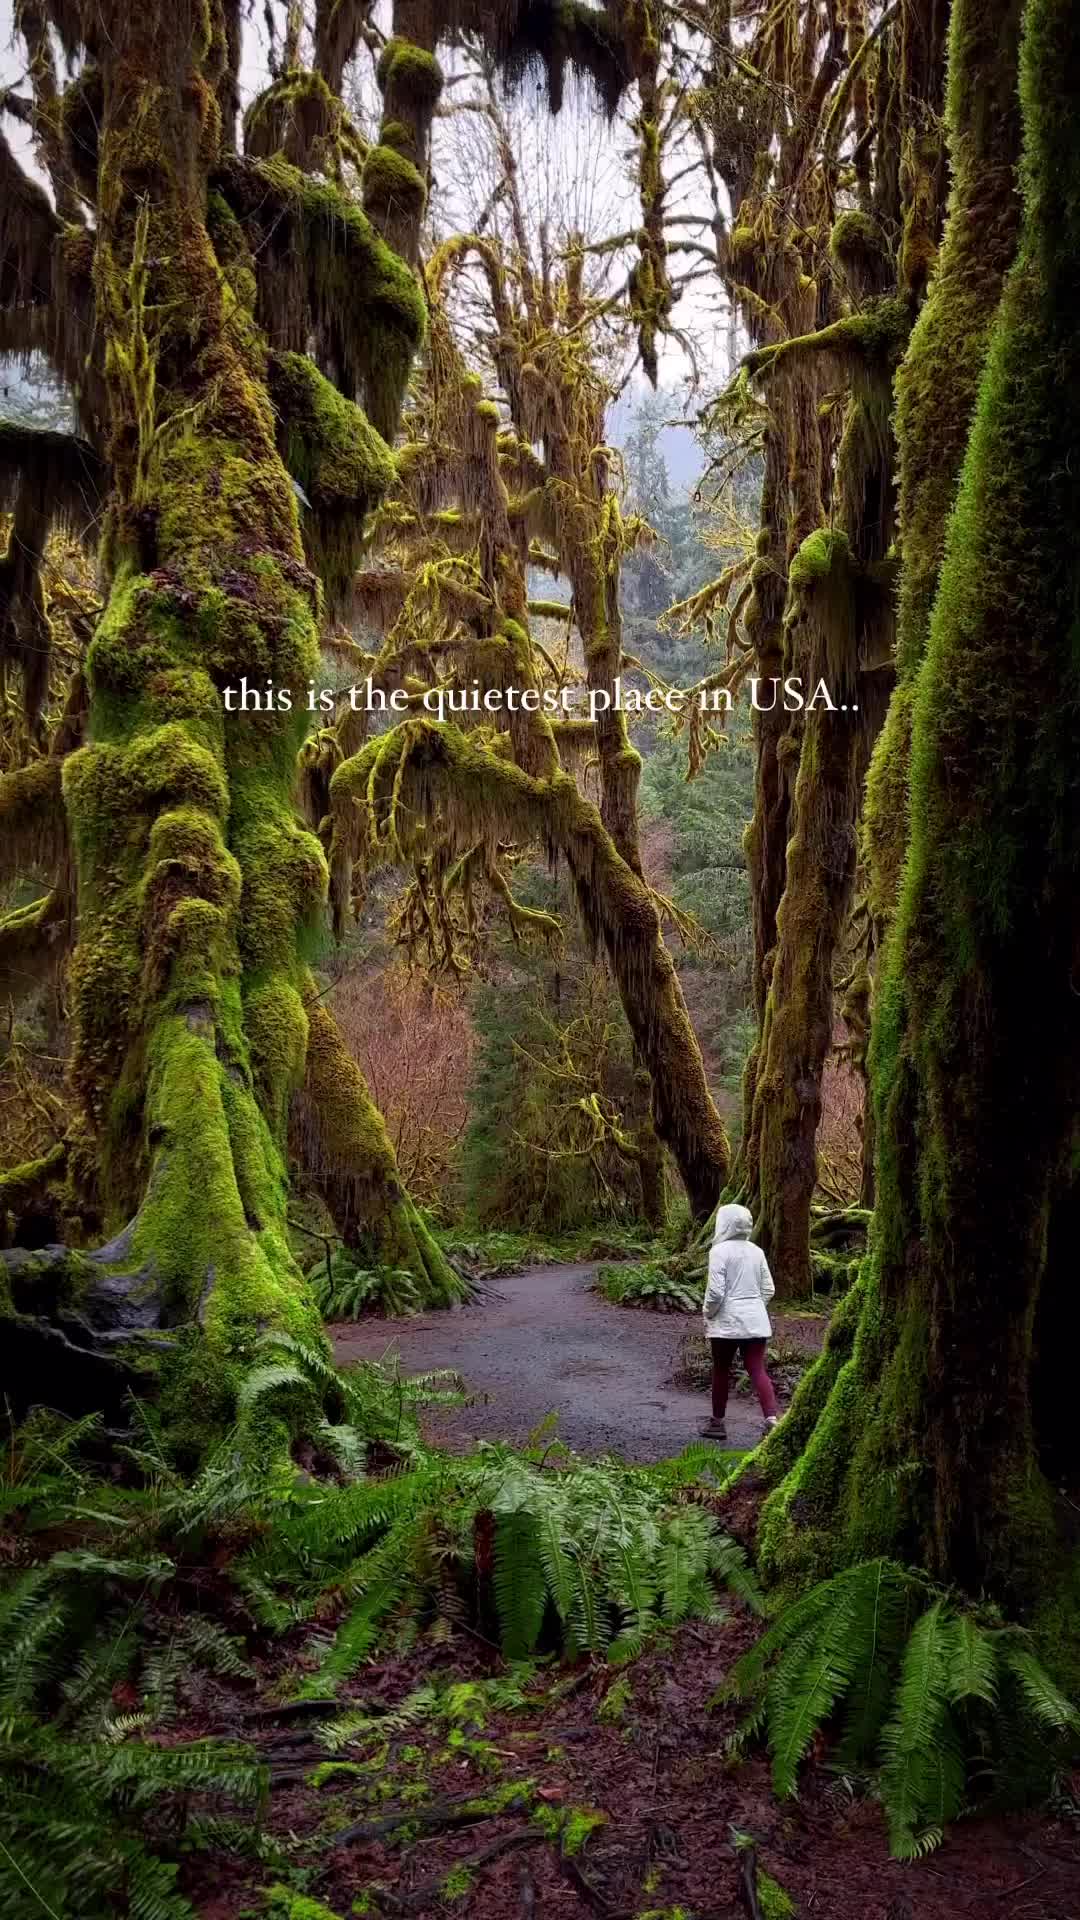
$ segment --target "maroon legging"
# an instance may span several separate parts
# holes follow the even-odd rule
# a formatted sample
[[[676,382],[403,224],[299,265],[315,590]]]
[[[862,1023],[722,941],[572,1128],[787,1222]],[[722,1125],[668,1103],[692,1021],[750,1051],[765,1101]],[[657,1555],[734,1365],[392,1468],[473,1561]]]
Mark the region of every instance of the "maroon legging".
[[[711,1338],[712,1366],[712,1411],[714,1419],[722,1421],[726,1412],[731,1368],[739,1349],[764,1415],[768,1418],[777,1415],[778,1405],[774,1389],[765,1366],[766,1340],[762,1338],[743,1340]]]

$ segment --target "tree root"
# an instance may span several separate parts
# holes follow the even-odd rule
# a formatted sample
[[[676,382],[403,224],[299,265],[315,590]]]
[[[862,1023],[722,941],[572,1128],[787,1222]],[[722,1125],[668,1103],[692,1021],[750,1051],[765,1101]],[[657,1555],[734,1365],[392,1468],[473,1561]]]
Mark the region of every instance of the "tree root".
[[[530,1829],[504,1835],[473,1855],[454,1862],[450,1871],[474,1874],[495,1859],[510,1851],[543,1844],[546,1836],[535,1830]],[[397,1895],[380,1888],[374,1897],[391,1914],[406,1914],[440,1898],[446,1876],[445,1872],[421,1883],[407,1894]],[[522,1913],[535,1913],[536,1902],[535,1886],[524,1868],[521,1876],[522,1892]],[[525,1904],[525,1887],[531,1888],[531,1904]]]
[[[586,1874],[578,1858],[559,1847],[556,1853],[559,1866],[564,1876],[575,1890],[581,1899],[600,1920],[632,1920],[629,1910],[613,1907],[600,1890]]]
[[[177,1344],[169,1337],[170,1317],[155,1275],[148,1265],[131,1272],[121,1270],[130,1253],[135,1222],[105,1245],[88,1253],[56,1244],[33,1250],[18,1247],[0,1250],[0,1279],[6,1282],[12,1311],[4,1320],[4,1389],[18,1414],[39,1402],[76,1415],[99,1409],[108,1420],[121,1417],[129,1393],[135,1385],[144,1388],[155,1361]]]

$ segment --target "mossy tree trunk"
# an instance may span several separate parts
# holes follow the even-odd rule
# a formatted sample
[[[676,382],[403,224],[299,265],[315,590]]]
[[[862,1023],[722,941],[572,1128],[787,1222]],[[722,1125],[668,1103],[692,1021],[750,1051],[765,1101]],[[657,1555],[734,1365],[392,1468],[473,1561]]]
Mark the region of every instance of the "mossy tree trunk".
[[[326,869],[318,842],[295,821],[290,794],[304,716],[224,715],[221,690],[244,676],[302,687],[317,666],[317,584],[305,567],[291,482],[277,454],[258,335],[226,283],[206,230],[207,175],[220,149],[217,86],[225,60],[224,14],[168,4],[107,8],[97,49],[103,82],[95,285],[105,353],[114,490],[107,537],[108,603],[88,655],[89,741],[64,764],[64,792],[78,871],[80,926],[72,970],[75,1081],[98,1148],[107,1217],[123,1225],[122,1262],[159,1298],[161,1323],[201,1322],[201,1399],[208,1424],[228,1408],[237,1356],[261,1325],[316,1336],[319,1322],[287,1248],[284,1128],[289,1092],[302,1071],[307,1035],[300,944],[325,899]]]
[[[86,51],[100,77],[93,280],[112,487],[103,556],[108,600],[85,664],[91,698],[86,743],[64,760],[63,793],[78,883],[79,941],[71,966],[74,1080],[111,1242],[92,1255],[54,1255],[42,1298],[33,1300],[34,1262],[8,1255],[17,1312],[75,1314],[91,1360],[114,1329],[143,1336],[143,1358],[164,1362],[178,1419],[194,1404],[181,1383],[196,1367],[204,1432],[232,1417],[241,1368],[258,1332],[275,1328],[318,1340],[321,1323],[288,1247],[286,1133],[290,1099],[306,1077],[311,1004],[318,1039],[325,1023],[306,966],[328,891],[325,856],[294,810],[297,755],[308,724],[302,691],[317,672],[323,593],[304,556],[293,486],[275,440],[282,427],[267,393],[272,360],[253,312],[260,286],[241,225],[210,181],[233,145],[221,118],[235,46],[224,7],[153,5],[95,10],[86,27]],[[390,431],[423,317],[413,278],[332,185],[322,186],[310,231],[317,281],[327,214],[373,275],[369,349],[353,348]],[[459,1288],[404,1196],[388,1144],[357,1071],[346,1076],[358,1162],[349,1170],[353,1199],[364,1196],[377,1255],[415,1272],[426,1297],[447,1298]],[[343,470],[357,520],[390,475],[389,455],[365,416],[294,352],[291,359],[352,459]],[[223,692],[243,681],[293,692],[289,711],[225,712]],[[305,178],[274,160],[259,179],[285,194],[282,211],[303,228]],[[261,161],[227,165],[242,206]],[[262,318],[287,333],[297,313],[271,301]],[[328,1116],[340,1118],[341,1089],[321,1087]],[[326,275],[315,292],[320,324],[325,320]]]
[[[912,709],[915,686],[926,646],[946,535],[992,324],[1005,275],[1015,255],[1020,203],[1016,171],[1020,142],[1015,60],[1022,0],[975,15],[961,7],[952,25],[949,63],[951,188],[948,219],[937,268],[896,380],[899,504],[903,558],[898,599],[896,663],[897,683],[868,776],[865,835],[870,865],[870,907],[879,944],[896,908],[907,833]],[[964,105],[973,87],[979,87],[983,110],[973,113]]]
[[[853,896],[863,784],[891,687],[893,642],[893,442],[890,424],[894,377],[935,250],[940,219],[940,137],[936,131],[944,62],[941,9],[930,5],[925,17],[903,22],[897,127],[881,133],[883,148],[897,140],[904,156],[906,213],[899,254],[892,254],[887,216],[893,189],[886,152],[879,150],[870,213],[845,212],[834,225],[829,247],[852,310],[828,327],[761,350],[750,362],[782,379],[786,368],[804,368],[797,391],[804,400],[822,388],[804,372],[822,361],[844,368],[850,388],[835,470],[828,526],[806,529],[788,567],[785,665],[801,664],[809,688],[827,687],[828,705],[815,694],[805,715],[773,957],[752,1085],[744,1187],[781,1293],[799,1298],[812,1290],[809,1240],[824,1073],[834,1030],[834,971]],[[807,447],[811,429],[792,425],[793,445]]]
[[[1064,1658],[1058,1609],[1071,1555],[1039,1444],[1054,1430],[1053,1470],[1070,1481],[1080,1467],[1076,1428],[1045,1403],[1061,1380],[1034,1348],[1043,1303],[1053,1303],[1058,1344],[1076,1337],[1064,1232],[1075,1219],[1075,1118],[1080,1100],[1080,1006],[1074,989],[1080,859],[1080,783],[1073,736],[1080,699],[1080,563],[1073,534],[1080,511],[1080,473],[1064,453],[1080,436],[1080,137],[1068,77],[1080,64],[1080,18],[1069,0],[1028,0],[1020,67],[1025,203],[1020,247],[992,330],[912,709],[910,828],[899,903],[875,1010],[872,1057],[878,1140],[878,1207],[851,1357],[835,1355],[809,1374],[791,1413],[791,1438],[806,1428],[799,1409],[831,1389],[798,1457],[781,1430],[764,1452],[767,1473],[784,1475],[765,1506],[760,1539],[765,1566],[778,1578],[801,1581],[878,1551],[918,1560],[936,1576],[1026,1608],[1054,1661]],[[954,152],[987,131],[986,101],[1006,85],[1017,20],[1012,2],[979,11],[961,0],[952,17],[950,117]]]

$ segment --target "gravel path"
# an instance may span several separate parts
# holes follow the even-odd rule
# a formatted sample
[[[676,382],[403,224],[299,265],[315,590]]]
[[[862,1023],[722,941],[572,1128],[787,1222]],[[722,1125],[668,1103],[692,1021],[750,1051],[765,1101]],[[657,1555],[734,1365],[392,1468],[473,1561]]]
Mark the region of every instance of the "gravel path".
[[[652,1462],[677,1453],[694,1437],[708,1413],[707,1396],[669,1385],[680,1337],[701,1324],[697,1315],[669,1315],[614,1307],[588,1288],[596,1263],[534,1269],[492,1282],[489,1298],[476,1305],[404,1319],[386,1319],[336,1325],[331,1330],[338,1361],[377,1357],[395,1348],[407,1373],[448,1366],[459,1371],[478,1400],[467,1408],[425,1416],[425,1429],[433,1440],[458,1448],[482,1437],[522,1443],[551,1409],[558,1413],[558,1435],[577,1451],[588,1455],[611,1451],[632,1462]],[[761,1417],[755,1402],[733,1394],[726,1419],[730,1446],[750,1447],[761,1437]]]

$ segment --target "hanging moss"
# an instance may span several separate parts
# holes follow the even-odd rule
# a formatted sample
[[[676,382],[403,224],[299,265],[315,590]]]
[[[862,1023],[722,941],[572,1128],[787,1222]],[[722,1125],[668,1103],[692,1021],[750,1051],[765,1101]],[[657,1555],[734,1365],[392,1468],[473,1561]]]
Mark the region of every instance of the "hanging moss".
[[[510,11],[505,33],[496,41],[496,55],[508,86],[520,87],[537,68],[545,74],[550,110],[557,113],[562,106],[567,68],[581,74],[591,82],[610,117],[632,78],[616,9],[606,7],[601,11],[579,0],[520,0]],[[487,16],[487,9],[479,7],[480,16]]]
[[[408,266],[379,235],[363,211],[334,183],[312,179],[277,156],[242,167],[237,163],[220,177],[224,192],[252,236],[259,286],[258,317],[272,345],[287,351],[305,352],[313,330],[319,343],[319,362],[333,369],[345,398],[361,397],[374,428],[387,440],[395,433],[414,354],[424,339],[427,320],[422,292]]]
[[[30,733],[40,742],[43,737],[42,713],[48,689],[53,635],[42,575],[48,538],[54,525],[86,540],[100,510],[104,484],[103,464],[85,440],[60,432],[0,421],[0,512],[12,514],[4,552],[0,556],[0,667],[10,663],[21,673],[24,711]]]
[[[268,388],[278,416],[277,443],[286,466],[308,500],[301,514],[301,530],[309,563],[324,583],[327,613],[334,618],[349,605],[353,579],[365,546],[365,519],[393,483],[395,468],[391,451],[358,406],[346,400],[305,355],[281,353],[271,356]]]
[[[245,152],[254,158],[265,158],[280,152],[294,166],[315,171],[330,170],[324,167],[337,127],[339,108],[322,73],[303,69],[293,69],[280,76],[251,102],[243,118]]]
[[[547,777],[535,777],[455,727],[425,719],[409,722],[374,740],[335,771],[330,790],[333,821],[332,865],[357,858],[373,869],[410,858],[426,821],[437,815],[447,853],[459,856],[481,845],[496,859],[501,842],[536,843],[560,852],[566,859],[587,934],[607,954],[639,1053],[651,1075],[656,1130],[676,1161],[695,1212],[703,1217],[715,1207],[728,1157],[728,1141],[707,1090],[699,1050],[660,931],[654,897],[636,872],[621,858],[595,807],[580,794],[573,778],[560,770],[552,747]]]

